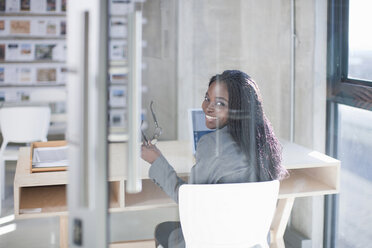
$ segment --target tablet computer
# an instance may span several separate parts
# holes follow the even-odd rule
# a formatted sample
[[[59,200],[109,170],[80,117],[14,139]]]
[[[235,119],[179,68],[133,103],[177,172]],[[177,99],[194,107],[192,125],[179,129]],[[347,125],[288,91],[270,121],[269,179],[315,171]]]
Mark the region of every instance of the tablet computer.
[[[193,154],[195,155],[196,151],[196,147],[198,142],[202,136],[206,134],[214,131],[214,130],[207,128],[205,122],[205,115],[202,109],[200,108],[196,108],[192,109],[188,110],[189,117],[190,137],[192,145]]]

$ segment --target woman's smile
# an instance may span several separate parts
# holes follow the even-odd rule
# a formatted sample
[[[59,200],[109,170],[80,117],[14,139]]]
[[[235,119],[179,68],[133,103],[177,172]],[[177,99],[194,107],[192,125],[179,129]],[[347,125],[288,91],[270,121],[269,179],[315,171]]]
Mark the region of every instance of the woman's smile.
[[[213,116],[206,115],[206,118],[209,120],[217,120],[217,117],[213,117]]]

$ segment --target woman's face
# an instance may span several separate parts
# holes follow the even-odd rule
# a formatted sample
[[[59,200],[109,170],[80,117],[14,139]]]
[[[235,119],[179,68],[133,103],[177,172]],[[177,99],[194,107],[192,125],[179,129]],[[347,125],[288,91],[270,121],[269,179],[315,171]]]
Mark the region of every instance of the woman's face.
[[[229,96],[227,88],[225,83],[219,82],[220,83],[213,82],[209,87],[202,104],[202,108],[206,116],[206,126],[210,129],[222,128],[227,124],[228,118],[228,108]]]

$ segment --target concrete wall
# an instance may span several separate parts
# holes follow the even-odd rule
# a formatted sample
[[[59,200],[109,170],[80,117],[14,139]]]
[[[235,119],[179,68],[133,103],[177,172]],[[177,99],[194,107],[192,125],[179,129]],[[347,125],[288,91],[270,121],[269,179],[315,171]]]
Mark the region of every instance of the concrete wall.
[[[147,19],[147,23],[143,27],[143,40],[146,41],[146,45],[143,49],[143,62],[145,65],[143,72],[143,84],[149,89],[143,95],[143,106],[146,110],[151,129],[147,134],[152,135],[153,126],[149,106],[152,99],[154,102],[154,106],[158,121],[163,129],[162,139],[167,140],[177,139],[177,88],[176,77],[177,69],[176,65],[177,31],[177,21],[176,16],[177,12],[176,8],[177,4],[176,0],[152,0],[145,2],[143,10],[143,16]]]
[[[319,1],[296,0],[296,32],[297,36],[296,49],[296,68],[295,75],[296,79],[295,102],[295,142],[313,149],[323,152],[325,152],[326,118],[326,57],[327,53],[326,49],[327,39],[327,5],[326,1],[317,0]],[[323,239],[323,233],[324,197],[306,198],[296,199],[292,214],[292,219],[291,224],[299,231],[312,239],[313,247],[322,247]]]
[[[282,3],[287,1],[245,1],[235,0],[231,1],[215,0],[208,1],[186,0],[179,2],[178,39],[179,39],[178,60],[178,121],[179,139],[188,139],[187,134],[182,130],[187,130],[187,108],[194,107],[200,107],[210,77],[227,69],[239,69],[247,73],[257,81],[263,96],[266,113],[273,124],[278,135],[289,138],[289,112],[290,56],[289,52],[290,46],[290,24],[289,5]]]

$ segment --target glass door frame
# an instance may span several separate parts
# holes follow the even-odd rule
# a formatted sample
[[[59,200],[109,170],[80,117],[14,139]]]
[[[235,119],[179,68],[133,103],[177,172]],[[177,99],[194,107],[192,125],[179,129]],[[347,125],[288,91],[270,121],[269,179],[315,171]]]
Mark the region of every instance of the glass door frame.
[[[69,153],[70,167],[68,173],[68,247],[108,247],[108,201],[109,196],[108,175],[108,150],[107,141],[108,133],[107,122],[108,62],[108,0],[82,0],[70,2],[67,16],[70,24],[67,38],[68,44],[68,65],[69,69],[68,82],[68,121],[67,138],[69,146]]]

